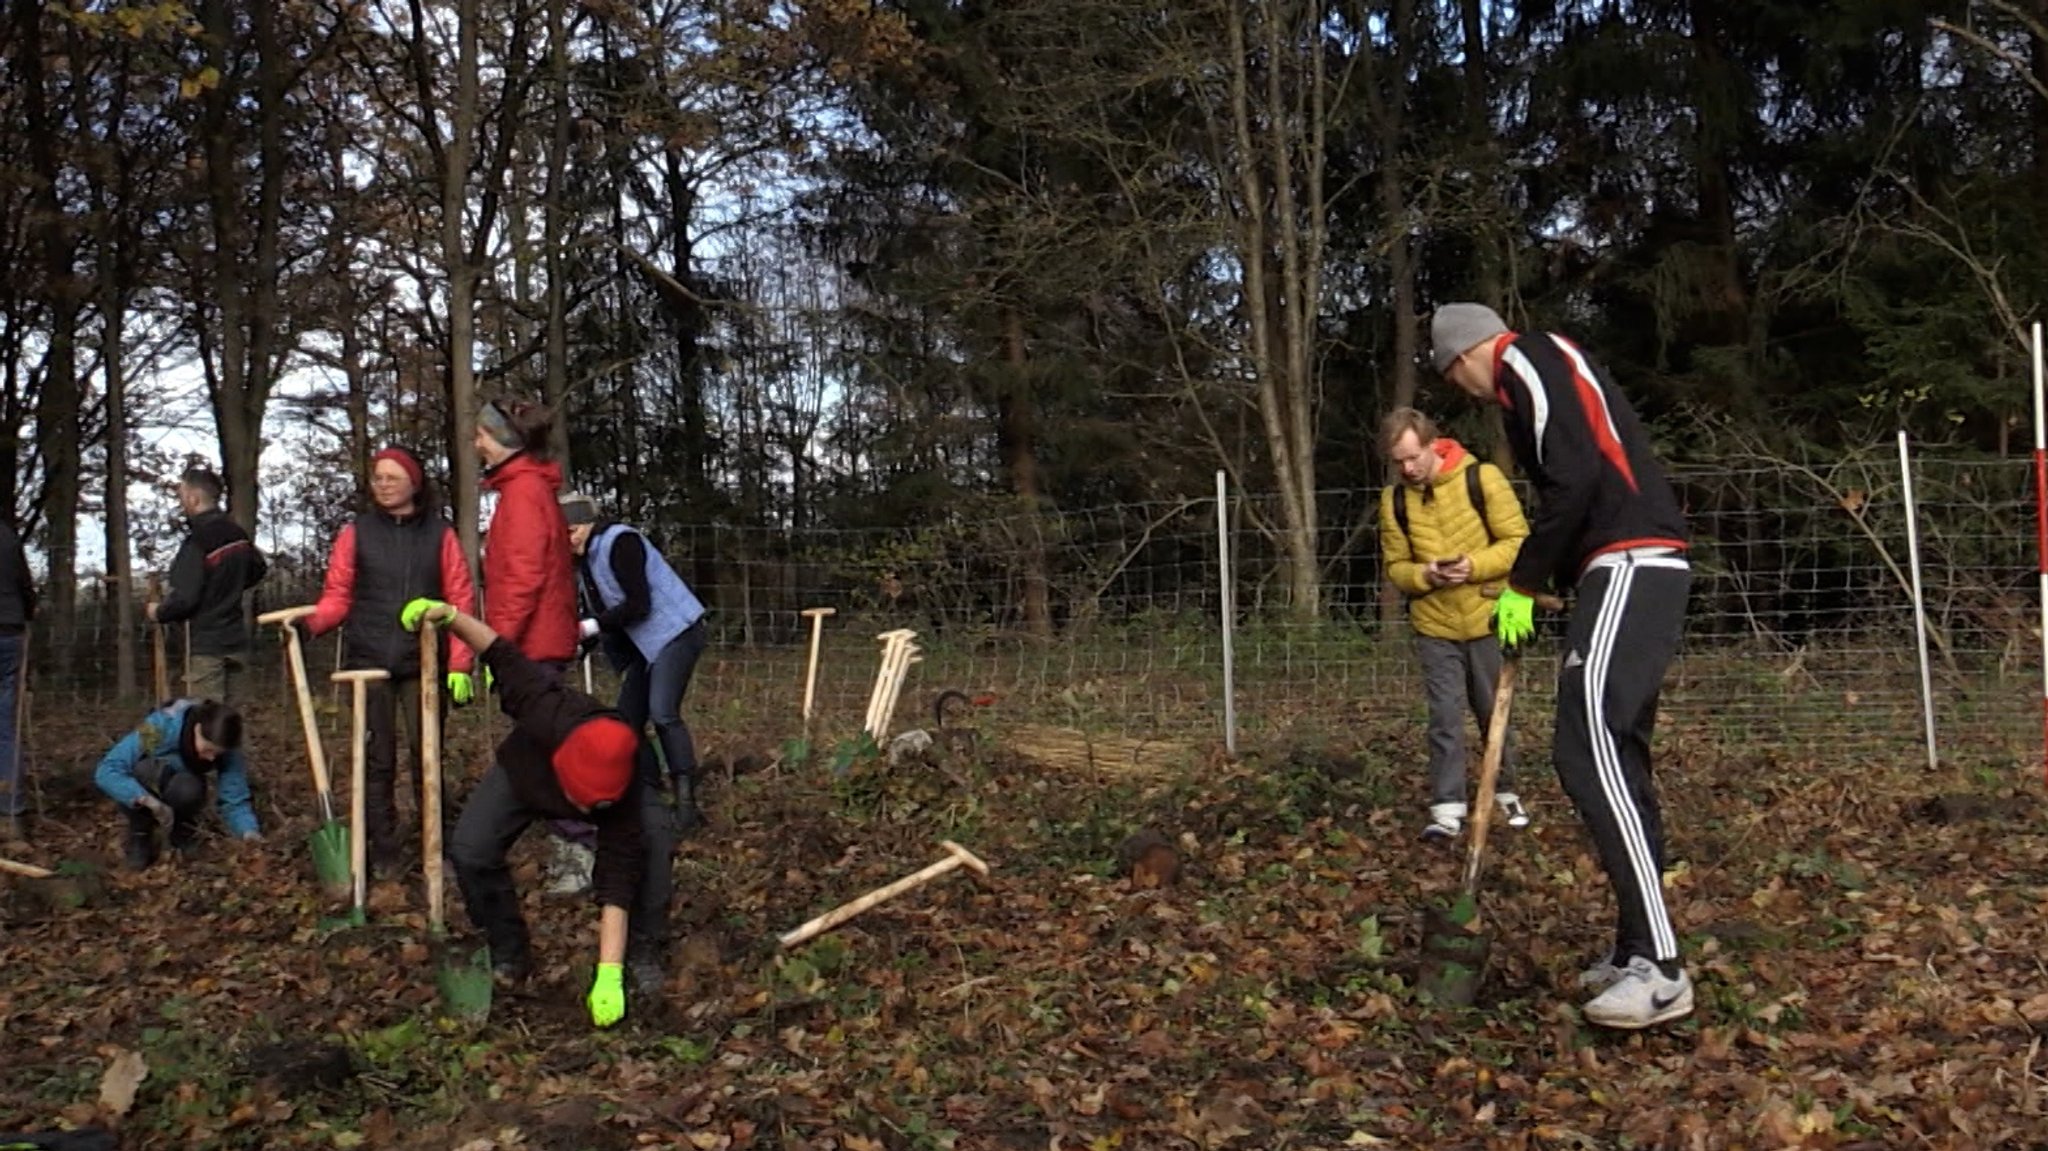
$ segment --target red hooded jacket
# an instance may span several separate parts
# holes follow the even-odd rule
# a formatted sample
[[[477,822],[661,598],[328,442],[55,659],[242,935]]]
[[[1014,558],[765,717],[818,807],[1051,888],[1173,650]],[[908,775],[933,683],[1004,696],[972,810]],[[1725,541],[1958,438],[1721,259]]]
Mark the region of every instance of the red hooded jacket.
[[[499,494],[483,555],[484,622],[529,659],[539,662],[567,662],[575,657],[577,646],[577,606],[572,553],[565,521],[557,501],[563,475],[558,465],[521,452],[484,474],[484,485]]]

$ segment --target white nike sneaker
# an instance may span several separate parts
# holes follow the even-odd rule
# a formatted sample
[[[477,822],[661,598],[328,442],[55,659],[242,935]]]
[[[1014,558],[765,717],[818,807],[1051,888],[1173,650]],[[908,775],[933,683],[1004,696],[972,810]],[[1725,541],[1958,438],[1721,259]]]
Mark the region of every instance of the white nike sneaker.
[[[1623,978],[1627,969],[1616,964],[1614,951],[1611,946],[1608,951],[1596,962],[1576,976],[1576,984],[1581,990],[1594,994],[1603,992]]]
[[[1520,829],[1528,827],[1532,821],[1530,815],[1516,792],[1498,792],[1495,797],[1496,805],[1507,826],[1511,828]]]
[[[1621,978],[1583,1007],[1584,1016],[1589,1022],[1613,1029],[1638,1030],[1685,1017],[1694,1011],[1695,1001],[1693,986],[1688,974],[1682,968],[1676,978],[1667,978],[1652,960],[1639,956],[1631,959]]]
[[[1468,812],[1468,806],[1463,803],[1440,803],[1430,805],[1430,821],[1421,832],[1421,838],[1426,842],[1442,842],[1456,839],[1461,833],[1463,821]]]

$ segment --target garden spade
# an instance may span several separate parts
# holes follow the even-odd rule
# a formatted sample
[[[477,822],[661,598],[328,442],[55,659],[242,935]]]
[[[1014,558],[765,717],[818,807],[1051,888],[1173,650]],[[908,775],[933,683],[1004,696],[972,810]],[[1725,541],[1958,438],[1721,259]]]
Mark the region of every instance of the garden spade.
[[[420,624],[420,770],[423,867],[427,894],[429,943],[436,960],[436,982],[445,1012],[453,1018],[479,1020],[486,1018],[491,1008],[493,983],[486,950],[481,964],[473,956],[458,960],[451,955],[445,929],[444,866],[442,815],[441,724],[438,627],[429,619]]]
[[[312,606],[300,606],[267,613],[257,619],[260,625],[277,625],[281,628],[322,821],[308,841],[318,882],[330,898],[347,898],[352,888],[351,849],[348,828],[335,819],[329,770],[308,683],[303,651],[295,621],[314,612]]]
[[[1478,889],[1495,801],[1498,777],[1504,754],[1521,652],[1518,648],[1503,651],[1470,822],[1470,839],[1458,894],[1448,907],[1432,906],[1425,911],[1422,970],[1418,986],[1440,1004],[1469,1008],[1474,1002],[1490,952],[1493,933],[1483,925],[1478,912]],[[1546,611],[1562,610],[1563,602],[1555,596],[1538,595],[1535,601]],[[1497,595],[1488,588],[1487,599]]]

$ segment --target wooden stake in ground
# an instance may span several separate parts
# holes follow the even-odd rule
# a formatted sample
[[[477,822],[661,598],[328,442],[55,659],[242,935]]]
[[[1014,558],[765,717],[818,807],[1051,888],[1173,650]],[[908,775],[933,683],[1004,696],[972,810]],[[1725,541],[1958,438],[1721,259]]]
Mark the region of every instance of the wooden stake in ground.
[[[354,906],[357,917],[361,917],[367,904],[367,867],[365,834],[366,812],[367,710],[367,690],[370,683],[390,679],[389,671],[382,669],[364,669],[336,672],[332,677],[334,682],[351,684],[353,709],[352,725],[353,767],[350,819],[350,845]]]
[[[886,736],[910,667],[921,661],[921,649],[907,642],[900,651],[878,714],[874,735],[875,740],[879,745]]]
[[[883,644],[880,664],[863,728],[879,742],[880,710],[897,663],[905,654],[916,633],[906,628],[878,634]]]
[[[801,614],[810,620],[810,639],[808,663],[802,709],[804,739],[809,738],[811,724],[814,714],[814,695],[824,617],[836,614],[836,609],[830,607],[806,608]]]
[[[985,877],[989,874],[989,865],[961,846],[951,841],[945,841],[940,845],[948,853],[947,857],[909,876],[874,890],[809,921],[779,937],[779,945],[784,948],[796,946],[851,919],[872,907],[918,887],[964,866]]]
[[[424,620],[420,628],[420,657],[421,735],[420,754],[422,842],[424,872],[428,895],[428,921],[430,931],[436,938],[444,934],[445,924],[442,831],[441,729],[438,630],[432,620]]]

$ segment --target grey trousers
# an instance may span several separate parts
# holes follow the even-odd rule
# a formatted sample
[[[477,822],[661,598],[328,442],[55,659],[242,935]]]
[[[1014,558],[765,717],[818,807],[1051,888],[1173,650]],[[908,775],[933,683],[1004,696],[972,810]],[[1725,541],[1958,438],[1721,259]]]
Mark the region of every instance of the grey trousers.
[[[1467,803],[1467,755],[1464,720],[1468,707],[1478,722],[1483,739],[1492,715],[1497,681],[1503,661],[1497,640],[1491,635],[1463,642],[1418,635],[1417,649],[1422,668],[1428,708],[1429,769],[1432,804]],[[1513,792],[1513,741],[1510,735],[1496,784],[1499,792]]]

